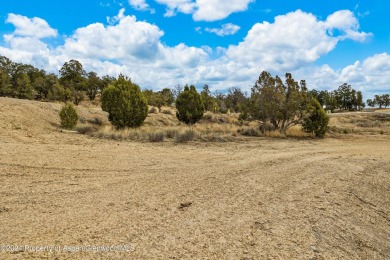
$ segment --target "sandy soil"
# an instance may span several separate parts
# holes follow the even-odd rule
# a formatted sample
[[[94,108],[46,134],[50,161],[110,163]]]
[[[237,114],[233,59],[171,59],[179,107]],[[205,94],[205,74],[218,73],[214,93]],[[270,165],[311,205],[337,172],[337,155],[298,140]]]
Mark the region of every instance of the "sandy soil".
[[[390,139],[388,135],[366,136],[346,135],[343,139],[331,138],[316,140],[254,138],[249,141],[221,143],[200,143],[176,144],[171,142],[151,143],[106,140],[58,131],[57,112],[61,105],[6,99],[0,100],[0,245],[47,246],[56,246],[60,251],[33,252],[33,248],[18,248],[13,252],[0,252],[0,259],[46,258],[53,259],[233,259],[390,259]],[[64,246],[89,246],[115,245],[127,245],[130,251],[92,251],[64,252]]]

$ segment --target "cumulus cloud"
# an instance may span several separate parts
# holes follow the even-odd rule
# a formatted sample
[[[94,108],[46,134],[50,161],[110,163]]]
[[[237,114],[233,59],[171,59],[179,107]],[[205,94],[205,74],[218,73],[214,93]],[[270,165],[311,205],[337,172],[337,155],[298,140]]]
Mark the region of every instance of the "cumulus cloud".
[[[223,23],[222,28],[206,28],[205,31],[212,33],[214,33],[219,36],[223,36],[232,35],[236,34],[240,29],[240,26],[230,23],[226,24],[224,24]]]
[[[228,1],[224,0],[196,0],[197,9],[193,15],[194,20],[199,21],[212,21],[221,20],[227,17],[231,14],[237,12],[241,12],[247,10],[249,4],[255,0],[232,0]]]
[[[40,39],[40,38],[55,37],[58,35],[57,30],[53,29],[49,25],[46,21],[42,19],[37,17],[31,18],[24,16],[11,13],[7,16],[6,23],[14,24],[15,28],[14,35],[34,37]]]
[[[146,2],[145,0],[129,0],[129,4],[136,10],[143,11],[151,11],[149,12],[153,13],[156,12],[152,9],[150,7]]]
[[[324,21],[320,21],[312,14],[297,10],[297,11],[275,17],[274,23],[263,22],[255,24],[248,33],[243,42],[229,47],[226,54],[231,60],[235,60],[247,64],[260,64],[269,70],[278,71],[284,71],[296,69],[301,66],[309,64],[317,60],[323,55],[328,53],[334,49],[339,41],[347,39],[362,41],[371,35],[371,34],[359,31],[359,25],[357,20],[350,11],[343,11],[337,12],[331,15]],[[332,35],[331,32],[338,29],[339,35]],[[341,17],[345,18],[343,21]]]
[[[180,12],[186,14],[192,14],[196,9],[197,5],[191,0],[155,0],[157,3],[162,4],[167,6],[166,13],[165,12],[164,16],[169,17],[176,15],[176,12]]]
[[[165,15],[166,17],[173,16],[177,13],[175,12],[180,12],[186,14],[192,14],[195,21],[212,21],[221,20],[229,16],[230,14],[247,10],[249,4],[255,0],[232,0],[228,1],[222,0],[163,0],[154,0],[158,3],[168,6]]]
[[[377,54],[364,60],[358,61],[340,70],[334,70],[329,65],[313,66],[313,62],[334,49],[338,42],[348,39],[355,41],[365,40],[371,34],[360,31],[358,21],[349,10],[337,12],[321,21],[313,15],[300,10],[276,17],[273,23],[264,22],[253,25],[242,42],[225,48],[220,47],[213,49],[207,46],[194,47],[181,43],[175,46],[168,46],[160,40],[164,33],[159,27],[144,21],[138,21],[135,16],[126,15],[122,8],[117,15],[108,19],[108,24],[96,23],[77,29],[59,46],[51,46],[41,40],[42,35],[47,36],[52,34],[29,34],[20,32],[21,26],[15,26],[15,32],[4,36],[4,46],[0,46],[0,53],[17,62],[28,63],[56,74],[63,63],[72,59],[78,59],[84,66],[87,71],[96,71],[100,75],[110,75],[115,76],[121,73],[128,75],[142,87],[157,89],[174,86],[178,84],[209,84],[213,90],[237,86],[248,91],[262,70],[267,70],[282,77],[285,72],[292,72],[296,79],[306,79],[309,87],[319,89],[332,89],[346,82],[368,93],[387,89],[390,81],[390,57],[388,53]],[[216,30],[221,30],[220,34],[224,34],[223,27]],[[29,22],[34,19],[26,18]]]

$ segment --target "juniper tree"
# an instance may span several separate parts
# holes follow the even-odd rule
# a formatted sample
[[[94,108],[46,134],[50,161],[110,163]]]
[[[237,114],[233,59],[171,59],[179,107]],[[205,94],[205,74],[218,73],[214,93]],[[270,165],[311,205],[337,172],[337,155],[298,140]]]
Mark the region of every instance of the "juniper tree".
[[[102,109],[109,113],[109,121],[117,128],[133,127],[132,128],[141,126],[146,118],[148,113],[148,107],[147,102],[142,93],[139,86],[135,84],[127,77],[120,75],[117,80],[113,81],[107,88],[105,88],[102,94]]]

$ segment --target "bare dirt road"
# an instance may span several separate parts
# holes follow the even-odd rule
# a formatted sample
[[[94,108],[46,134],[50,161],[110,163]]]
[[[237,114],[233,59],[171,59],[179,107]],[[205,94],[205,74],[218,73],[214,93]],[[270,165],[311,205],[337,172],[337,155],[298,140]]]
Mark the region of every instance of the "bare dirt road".
[[[172,142],[151,143],[105,140],[55,131],[44,133],[37,130],[29,135],[23,126],[10,129],[3,119],[0,129],[0,229],[1,259],[45,258],[52,259],[195,259],[390,259],[390,138],[386,136],[349,136],[343,139],[327,138],[323,140],[254,138],[249,141],[218,143],[200,143],[176,144]],[[91,246],[127,246],[128,251],[114,250],[107,252],[91,247]],[[33,246],[53,246],[52,251],[34,252]],[[15,245],[24,246],[12,252],[5,252]]]

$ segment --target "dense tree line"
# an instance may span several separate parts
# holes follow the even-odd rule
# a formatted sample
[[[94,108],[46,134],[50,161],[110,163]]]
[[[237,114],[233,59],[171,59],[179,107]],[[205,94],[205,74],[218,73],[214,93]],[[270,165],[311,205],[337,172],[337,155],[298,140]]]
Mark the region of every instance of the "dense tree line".
[[[260,120],[262,131],[273,129],[285,134],[288,128],[298,124],[302,125],[304,130],[320,136],[325,133],[328,120],[324,110],[362,110],[365,106],[362,93],[352,88],[349,84],[345,83],[333,91],[326,91],[308,90],[305,80],[295,81],[290,73],[286,73],[284,80],[265,71],[261,73],[251,90],[250,94],[242,92],[238,87],[230,88],[226,93],[218,92],[211,93],[209,86],[205,85],[199,94],[194,86],[177,86],[172,89],[167,88],[157,91],[146,89],[142,91],[140,87],[132,82],[130,78],[121,75],[116,79],[109,76],[100,77],[94,72],[86,72],[79,61],[73,60],[64,63],[58,74],[49,73],[29,65],[13,62],[4,56],[0,56],[0,96],[6,96],[27,99],[70,101],[77,105],[86,98],[94,100],[97,96],[101,96],[102,108],[109,113],[109,119],[118,128],[140,126],[146,117],[147,113],[147,105],[158,107],[176,105],[178,119],[188,124],[192,124],[202,118],[204,111],[209,111],[215,113],[240,113],[240,120]],[[390,105],[389,95],[385,94],[366,101],[369,106],[386,107]]]
[[[86,73],[81,63],[75,60],[71,60],[63,65],[59,72],[58,76],[53,73],[48,73],[42,69],[38,69],[30,65],[14,62],[4,56],[0,56],[0,96],[4,96],[25,99],[32,99],[48,101],[73,101],[76,105],[87,97],[93,101],[98,93],[99,93],[115,79],[110,76],[105,76],[101,78],[94,72]]]
[[[333,111],[337,109],[344,110],[361,110],[365,107],[365,103],[363,101],[363,96],[361,91],[357,91],[351,87],[351,85],[344,83],[343,85],[339,86],[337,90],[331,91],[321,91],[313,90],[309,91],[309,96],[314,98],[318,100],[321,105],[327,110]]]

